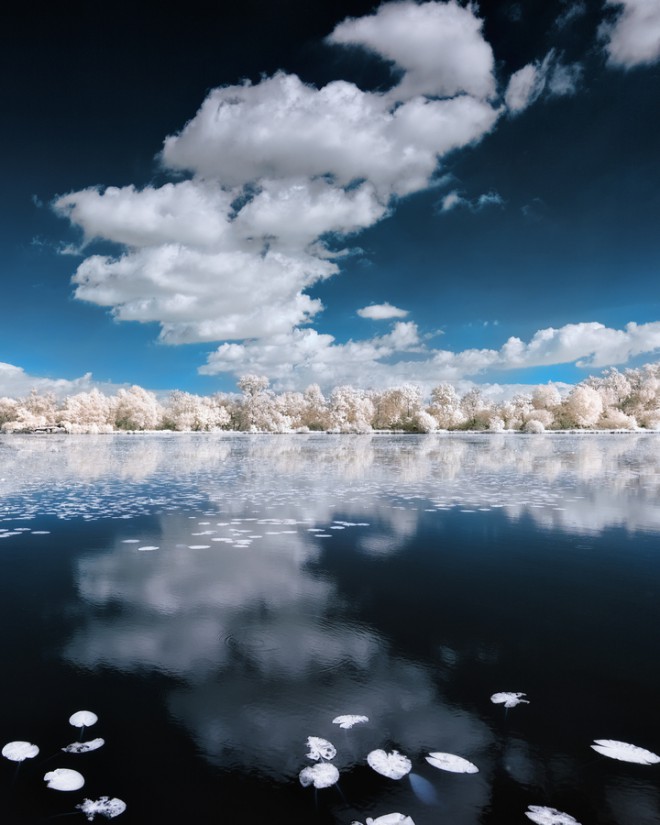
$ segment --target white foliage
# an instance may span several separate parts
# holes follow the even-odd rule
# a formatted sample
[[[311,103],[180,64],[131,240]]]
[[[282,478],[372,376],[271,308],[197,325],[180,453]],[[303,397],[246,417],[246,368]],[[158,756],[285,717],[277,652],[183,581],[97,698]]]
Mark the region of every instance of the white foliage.
[[[324,788],[329,787],[337,782],[339,777],[339,773],[336,767],[331,763],[325,762],[302,768],[299,777],[300,783],[305,787],[313,784],[315,788]]]
[[[410,772],[412,765],[409,758],[395,750],[389,753],[381,749],[377,749],[369,753],[367,757],[367,761],[371,768],[382,775],[394,779],[400,779]]]
[[[317,761],[322,759],[327,760],[333,759],[336,755],[336,749],[332,743],[322,738],[313,736],[309,736],[307,739],[307,745],[309,749],[307,756],[309,758]]]
[[[615,740],[604,739],[594,740],[595,744],[590,746],[599,753],[610,758],[627,762],[648,765],[655,764],[660,762],[660,756],[650,751],[631,744]]]
[[[62,751],[70,753],[86,753],[100,748],[105,744],[105,740],[101,738],[98,738],[84,742],[74,742],[63,748]]]
[[[438,752],[432,752],[426,757],[426,761],[434,767],[443,770],[456,773],[467,773],[471,774],[480,772],[478,767],[471,762],[459,756],[450,753]]]
[[[104,796],[96,800],[85,799],[82,803],[76,806],[79,809],[86,815],[88,820],[92,821],[95,816],[99,814],[108,818],[113,818],[122,814],[126,809],[126,804],[123,800],[116,798],[110,798]]]
[[[85,781],[83,776],[77,771],[64,768],[58,768],[49,772],[44,775],[44,780],[49,788],[62,791],[74,791],[83,787]]]
[[[342,715],[332,719],[333,723],[338,725],[344,729],[349,729],[357,724],[369,722],[368,716],[358,715]]]
[[[70,716],[69,721],[70,724],[75,727],[88,727],[93,725],[99,720],[96,714],[90,711],[83,710],[74,713]]]
[[[526,812],[526,816],[538,825],[581,825],[575,818],[568,814],[561,812],[554,808],[541,806],[531,805]]]
[[[38,755],[39,751],[38,746],[25,741],[14,741],[6,744],[2,750],[2,756],[12,761],[21,762],[28,758],[32,758]]]
[[[529,700],[522,698],[527,694],[523,692],[499,692],[494,694],[490,697],[492,702],[496,704],[503,704],[507,708],[511,708],[516,706],[521,703],[529,703]]]

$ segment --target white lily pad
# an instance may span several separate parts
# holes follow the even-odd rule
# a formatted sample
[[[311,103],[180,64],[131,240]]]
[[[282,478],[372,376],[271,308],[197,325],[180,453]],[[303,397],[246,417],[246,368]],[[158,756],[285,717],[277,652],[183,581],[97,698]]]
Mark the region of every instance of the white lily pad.
[[[90,711],[82,710],[84,711],[79,711],[71,715],[69,722],[72,726],[81,728],[82,727],[88,727],[93,725],[99,720],[96,714]]]
[[[400,779],[409,773],[412,766],[409,758],[395,750],[389,753],[381,749],[377,749],[369,753],[367,757],[367,762],[373,770],[389,778],[396,779]]]
[[[527,694],[523,692],[500,692],[494,694],[490,697],[492,702],[498,704],[503,704],[507,708],[511,708],[516,706],[521,703],[525,703],[529,704],[529,700],[522,698]]]
[[[538,825],[581,825],[576,819],[570,815],[553,808],[548,807],[531,805],[526,813],[527,817]]]
[[[105,740],[101,738],[97,738],[84,742],[74,742],[63,748],[62,751],[70,753],[84,753],[96,750],[103,746],[105,744]]]
[[[349,729],[357,724],[369,722],[368,716],[358,715],[342,715],[332,719],[333,723],[338,725],[344,729]]]
[[[88,820],[92,821],[97,813],[108,818],[113,818],[123,813],[126,809],[126,804],[123,800],[116,798],[109,799],[106,795],[96,800],[85,799],[82,803],[75,807],[79,809],[86,815]]]
[[[74,791],[83,787],[85,781],[83,776],[78,771],[62,768],[58,768],[45,774],[44,779],[47,783],[48,787],[56,790],[65,791]]]
[[[299,779],[304,788],[313,784],[315,788],[326,788],[335,784],[339,778],[339,772],[333,764],[328,762],[321,762],[315,765],[305,767],[299,774]]]
[[[595,744],[590,746],[595,750],[605,756],[622,761],[648,765],[660,762],[660,756],[650,751],[631,744],[614,740],[602,739],[600,740],[594,740]]]
[[[375,818],[368,817],[366,820],[366,825],[415,825],[411,817],[395,812]]]
[[[443,770],[456,773],[464,773],[473,774],[479,772],[478,767],[468,760],[454,754],[439,752],[432,752],[426,757],[426,761],[434,767]]]
[[[319,737],[311,736],[307,738],[307,745],[309,749],[307,757],[316,761],[321,759],[330,760],[336,756],[336,748],[329,741]]]
[[[38,755],[39,751],[39,747],[29,742],[21,741],[14,741],[6,744],[2,750],[2,756],[12,761],[21,762],[28,758],[32,758]]]

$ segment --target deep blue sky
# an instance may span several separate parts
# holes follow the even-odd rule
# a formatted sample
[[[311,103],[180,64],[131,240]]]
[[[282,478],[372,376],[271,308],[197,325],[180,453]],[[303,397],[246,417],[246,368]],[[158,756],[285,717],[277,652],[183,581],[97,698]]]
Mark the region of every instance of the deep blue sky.
[[[313,380],[328,386],[344,383],[373,386],[412,380],[427,388],[441,381],[519,383],[574,381],[610,365],[627,366],[657,360],[660,343],[660,231],[660,0],[640,24],[638,2],[482,2],[471,11],[455,3],[383,5],[366,2],[251,1],[237,5],[189,3],[175,14],[156,3],[48,4],[38,15],[27,5],[4,12],[0,59],[5,169],[0,209],[0,363],[0,392],[12,395],[57,378],[70,392],[98,381],[204,393],[234,389],[237,374],[265,373],[276,386],[302,388]],[[311,221],[308,201],[273,219],[258,193],[290,205],[290,190],[351,202],[356,194],[368,195],[372,217],[333,221],[323,200],[317,233],[293,231]],[[452,100],[474,101],[485,120],[448,151],[429,109]],[[164,138],[180,133],[214,89],[247,81],[253,84],[239,107],[240,90],[222,92],[208,105],[205,136],[184,133],[161,160]],[[414,185],[401,157],[410,150],[427,152],[426,124],[438,165]],[[359,96],[357,126],[343,122],[348,103],[328,101],[318,90],[341,79]],[[369,166],[379,143],[361,145],[372,126],[391,143],[388,168]],[[294,102],[271,78],[278,72],[307,84],[306,103]],[[175,194],[156,225],[143,208],[145,192],[159,202],[171,184]],[[100,256],[92,287],[78,296],[71,276]],[[403,135],[394,121],[418,101],[426,113]],[[214,227],[228,220],[226,236],[189,240],[200,226]],[[240,115],[208,138],[221,105]],[[181,184],[215,204],[183,203]],[[161,278],[164,257],[177,257],[171,280]],[[337,122],[338,146],[319,150]],[[116,217],[130,200],[133,206],[119,231]],[[107,205],[108,186],[120,187],[114,208]],[[454,19],[458,28],[447,41],[442,32]],[[433,63],[455,41],[457,53]],[[336,272],[322,279],[317,268],[332,265]],[[439,45],[416,43],[430,31]],[[326,117],[319,138],[305,137]],[[266,128],[262,159],[256,133]],[[273,253],[286,258],[261,268]]]

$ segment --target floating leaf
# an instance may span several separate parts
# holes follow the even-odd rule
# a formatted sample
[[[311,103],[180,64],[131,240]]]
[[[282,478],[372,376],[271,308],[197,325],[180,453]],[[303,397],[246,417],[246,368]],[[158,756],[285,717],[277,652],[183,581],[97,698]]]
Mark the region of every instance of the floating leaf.
[[[334,758],[336,754],[336,748],[329,741],[319,737],[311,736],[307,738],[307,745],[310,750],[307,757],[316,761],[321,759],[330,760]]]
[[[492,702],[498,704],[503,704],[507,708],[511,708],[521,703],[529,703],[529,700],[522,698],[527,694],[523,692],[500,692],[494,694],[490,697]]]
[[[648,765],[660,762],[660,756],[650,751],[631,744],[614,740],[602,739],[600,740],[594,740],[596,744],[590,746],[595,750],[605,756],[622,761]]]
[[[531,805],[526,813],[527,817],[538,825],[581,825],[575,818],[568,814],[561,812],[554,808]]]
[[[72,743],[62,749],[62,751],[70,753],[86,753],[97,749],[101,747],[105,744],[105,740],[101,738],[97,738],[86,742],[78,742]]]
[[[439,769],[456,773],[466,773],[473,774],[479,772],[478,767],[469,761],[459,756],[453,754],[440,752],[432,752],[426,757],[426,761],[433,766]]]
[[[123,813],[126,809],[126,803],[117,798],[109,799],[106,795],[96,800],[86,799],[80,804],[75,807],[79,809],[86,815],[89,821],[92,821],[97,813],[108,818],[113,818]]]
[[[337,782],[339,778],[339,772],[333,764],[328,762],[322,762],[315,765],[306,767],[299,773],[299,779],[304,788],[312,784],[316,788],[324,788],[329,787]]]
[[[415,824],[411,817],[398,813],[386,814],[375,819],[368,817],[366,820],[366,825],[415,825]]]
[[[13,741],[5,745],[2,750],[2,756],[12,761],[21,762],[28,758],[32,758],[38,755],[40,749],[36,745],[23,741]]]
[[[367,762],[373,770],[389,778],[396,779],[400,779],[409,773],[412,767],[410,759],[395,750],[390,753],[378,749],[369,753],[367,757]]]
[[[44,779],[47,783],[49,788],[62,791],[73,791],[77,790],[83,786],[85,781],[83,776],[77,771],[63,768],[59,768],[45,774]]]
[[[332,719],[333,723],[338,725],[344,729],[349,729],[357,724],[369,722],[368,716],[356,715],[342,715]]]
[[[82,727],[88,727],[94,725],[98,720],[97,715],[92,712],[83,710],[75,713],[69,718],[69,722],[72,726],[81,728]]]

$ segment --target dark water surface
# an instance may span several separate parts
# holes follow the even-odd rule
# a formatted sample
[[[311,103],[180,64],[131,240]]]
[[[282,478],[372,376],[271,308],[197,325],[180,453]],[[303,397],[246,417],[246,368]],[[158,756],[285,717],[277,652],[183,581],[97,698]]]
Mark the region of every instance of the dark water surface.
[[[399,811],[418,825],[523,825],[528,804],[549,806],[569,813],[584,825],[657,825],[660,821],[660,765],[631,764],[602,757],[590,748],[594,739],[617,739],[660,753],[660,435],[514,436],[219,436],[198,435],[0,437],[0,744],[23,739],[39,745],[40,755],[19,765],[0,758],[0,823],[36,823],[73,810],[84,798],[119,797],[129,806],[117,823],[348,823]],[[340,786],[316,791],[299,784],[310,734],[334,743]],[[367,766],[366,755],[375,748],[396,749],[411,759],[413,778],[385,779]],[[84,755],[58,750],[79,737],[67,718],[80,709],[93,710],[100,720],[83,738],[104,737],[105,747]],[[85,776],[85,788],[67,793],[46,789],[43,774],[59,766],[77,769]],[[478,774],[453,774],[435,769],[423,758],[431,751],[453,752],[477,764]],[[524,691],[530,702],[507,710],[489,700],[497,691]],[[346,731],[331,722],[338,714],[366,714],[370,721]]]

